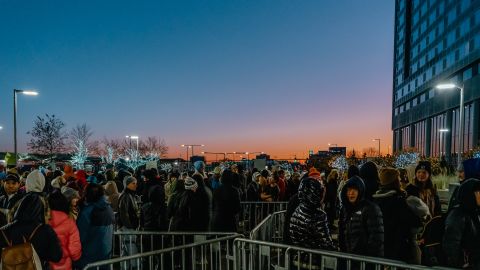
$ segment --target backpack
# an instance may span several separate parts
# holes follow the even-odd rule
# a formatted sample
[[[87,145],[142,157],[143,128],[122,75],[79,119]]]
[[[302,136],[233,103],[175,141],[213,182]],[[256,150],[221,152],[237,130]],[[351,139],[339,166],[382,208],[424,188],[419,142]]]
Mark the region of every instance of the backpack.
[[[41,225],[41,224],[34,229],[32,233],[28,239],[23,238],[25,242],[20,244],[14,245],[7,237],[2,229],[1,232],[8,245],[9,246],[2,250],[1,257],[1,270],[42,270],[42,264],[40,259],[32,244],[31,245],[31,240]]]

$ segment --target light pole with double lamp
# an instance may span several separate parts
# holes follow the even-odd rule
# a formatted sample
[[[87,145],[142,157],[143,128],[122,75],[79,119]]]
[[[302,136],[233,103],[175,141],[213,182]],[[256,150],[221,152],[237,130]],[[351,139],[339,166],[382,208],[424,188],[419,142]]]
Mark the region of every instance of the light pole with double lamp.
[[[13,93],[14,113],[14,147],[15,165],[17,162],[17,123],[16,125],[17,119],[17,94],[19,93],[24,95],[33,96],[37,96],[38,94],[38,92],[37,91],[27,90],[13,89]]]
[[[460,123],[459,127],[458,136],[459,137],[458,142],[457,164],[457,168],[461,164],[462,160],[463,148],[464,126],[464,89],[463,84],[461,87],[454,84],[449,83],[445,84],[440,84],[435,87],[440,90],[445,90],[456,89],[460,91],[460,98],[459,119]]]
[[[377,138],[378,139],[372,139],[372,141],[378,141],[378,154],[379,152],[378,156],[381,157],[380,147],[381,139]]]
[[[192,148],[192,156],[194,156],[194,147],[203,147],[206,145],[202,144],[182,144],[181,147],[186,147],[187,159],[187,166],[189,166],[189,153],[188,149]]]

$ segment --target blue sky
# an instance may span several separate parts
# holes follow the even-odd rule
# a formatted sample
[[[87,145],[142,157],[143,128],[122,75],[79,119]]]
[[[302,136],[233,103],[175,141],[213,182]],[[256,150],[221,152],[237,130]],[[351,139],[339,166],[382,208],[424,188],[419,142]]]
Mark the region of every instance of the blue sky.
[[[390,121],[391,115],[394,1],[376,0],[256,1],[0,1],[0,88],[3,94],[0,109],[0,151],[13,149],[12,89],[38,89],[39,97],[19,97],[18,117],[19,149],[23,152],[35,115],[55,114],[70,127],[86,122],[93,130],[95,138],[112,137],[120,138],[128,134],[163,137],[170,146],[172,155],[180,151],[179,144],[206,144],[206,151],[267,151],[281,155],[323,148],[330,142],[357,148],[376,146],[371,138],[381,137],[384,150],[391,141]]]

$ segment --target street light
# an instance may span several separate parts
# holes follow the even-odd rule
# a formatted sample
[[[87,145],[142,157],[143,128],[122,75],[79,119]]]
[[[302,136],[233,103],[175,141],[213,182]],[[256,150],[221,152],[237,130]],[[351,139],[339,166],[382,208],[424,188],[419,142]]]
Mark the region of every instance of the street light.
[[[183,144],[179,146],[184,147],[186,147],[187,153],[187,164],[189,164],[188,149],[191,148],[192,150],[192,156],[194,156],[194,147],[198,146],[199,147],[203,147],[206,145],[202,144],[200,145],[198,144]]]
[[[136,140],[136,150],[138,153],[139,147],[139,136],[133,135],[125,135],[127,136],[125,137],[130,139],[130,149],[131,147],[131,140]]]
[[[14,150],[15,162],[17,162],[17,129],[16,125],[17,111],[17,93],[18,93],[30,96],[37,96],[38,94],[38,92],[30,90],[27,90],[13,89],[14,115]]]
[[[449,84],[440,84],[436,86],[437,89],[442,90],[446,90],[455,89],[460,90],[460,105],[459,112],[460,114],[459,119],[460,123],[459,132],[458,138],[459,137],[458,141],[459,149],[457,159],[457,166],[461,166],[460,165],[462,161],[463,146],[464,126],[464,88],[463,86],[461,87],[451,83],[447,83]]]
[[[372,139],[372,141],[378,141],[378,146],[379,158],[381,156],[380,147],[381,139],[377,138],[378,139]]]

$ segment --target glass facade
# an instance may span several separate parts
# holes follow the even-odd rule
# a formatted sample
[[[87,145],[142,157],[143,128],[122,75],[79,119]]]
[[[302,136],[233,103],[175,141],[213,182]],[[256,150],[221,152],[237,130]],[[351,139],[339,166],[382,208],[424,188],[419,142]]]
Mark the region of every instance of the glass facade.
[[[480,0],[396,0],[395,36],[392,117],[392,128],[394,132],[394,149],[398,151],[414,146],[422,155],[433,156],[456,153],[460,150],[467,151],[474,148],[478,145],[478,125],[480,120],[477,116],[479,109],[480,91],[479,87],[480,45]],[[435,85],[442,82],[450,82],[459,85],[465,85],[465,112],[464,147],[458,147],[459,125],[459,98],[458,91],[449,94],[435,89]],[[449,132],[439,132],[440,129],[449,129]]]

